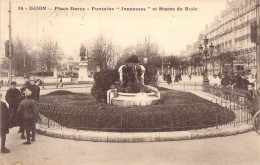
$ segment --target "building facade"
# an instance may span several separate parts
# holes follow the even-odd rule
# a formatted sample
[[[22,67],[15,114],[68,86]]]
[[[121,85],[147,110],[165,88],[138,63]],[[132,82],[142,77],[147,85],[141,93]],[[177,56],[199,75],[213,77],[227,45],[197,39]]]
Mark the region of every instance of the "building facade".
[[[215,65],[208,63],[208,73],[213,75],[213,69],[216,75],[219,72],[223,72],[226,65],[229,70],[232,65],[234,72],[251,70],[252,74],[256,72],[256,47],[255,43],[251,42],[251,25],[256,23],[256,0],[233,0],[228,2],[227,0],[226,9],[220,13],[220,16],[216,17],[213,23],[206,25],[202,33],[203,36],[207,36],[209,40],[209,44],[212,43],[215,47],[215,51],[213,55],[217,55],[222,52],[229,51],[235,53],[236,57],[232,64],[227,63],[225,64],[221,64],[217,61]],[[202,39],[195,43],[203,43]],[[199,48],[194,47],[194,51]]]

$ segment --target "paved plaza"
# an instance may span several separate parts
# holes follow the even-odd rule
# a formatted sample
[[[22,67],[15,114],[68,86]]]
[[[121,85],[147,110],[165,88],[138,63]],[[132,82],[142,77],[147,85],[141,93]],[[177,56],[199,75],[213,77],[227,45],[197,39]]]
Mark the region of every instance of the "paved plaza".
[[[253,131],[246,133],[233,136],[209,138],[203,139],[178,141],[137,143],[109,143],[99,142],[77,141],[64,139],[60,139],[39,135],[36,138],[36,142],[28,146],[23,145],[18,133],[18,128],[12,128],[7,138],[7,147],[10,149],[11,153],[7,154],[0,154],[0,165],[11,165],[15,164],[20,165],[69,165],[73,164],[78,165],[89,164],[94,165],[103,164],[116,164],[120,165],[135,164],[154,164],[199,165],[239,165],[259,165],[260,161],[260,135]],[[194,78],[192,82],[200,81],[200,77]],[[73,92],[78,92],[83,89],[78,88]],[[42,95],[50,92],[42,90]],[[165,85],[170,89],[174,84],[170,85]]]
[[[69,165],[73,164],[78,165],[93,164],[91,165],[106,164],[120,165],[135,164],[154,164],[199,165],[259,165],[260,159],[260,136],[255,132],[251,132],[233,136],[212,138],[195,140],[183,141],[161,142],[135,143],[106,143],[96,142],[78,141],[59,139],[38,135],[37,136],[36,142],[29,146],[24,146],[21,139],[19,139],[18,128],[13,128],[8,136],[7,147],[11,150],[11,154],[1,154],[0,161],[2,165],[12,165],[18,162],[23,165]]]

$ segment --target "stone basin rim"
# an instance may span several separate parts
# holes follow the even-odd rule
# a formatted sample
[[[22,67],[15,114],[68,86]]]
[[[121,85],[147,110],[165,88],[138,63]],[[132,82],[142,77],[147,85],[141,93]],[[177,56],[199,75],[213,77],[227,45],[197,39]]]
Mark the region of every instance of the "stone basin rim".
[[[157,94],[154,92],[147,93],[143,92],[137,93],[128,93],[120,92],[116,92],[121,96],[134,96],[141,95],[145,95],[152,96]]]

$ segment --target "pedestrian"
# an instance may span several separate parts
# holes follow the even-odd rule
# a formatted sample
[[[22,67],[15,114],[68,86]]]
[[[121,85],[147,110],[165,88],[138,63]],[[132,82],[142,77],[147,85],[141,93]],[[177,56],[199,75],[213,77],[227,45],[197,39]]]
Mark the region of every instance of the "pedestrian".
[[[218,76],[221,80],[222,77],[220,72],[219,71]]]
[[[248,90],[248,86],[250,82],[249,81],[247,76],[243,74],[242,76],[241,83],[242,87],[241,85],[241,89],[247,91]]]
[[[62,80],[63,82],[62,77],[59,82],[59,86],[62,87],[63,87],[63,85]]]
[[[179,73],[179,78],[178,76],[179,81],[182,81],[182,75],[183,74]]]
[[[167,77],[165,71],[163,74],[163,80],[166,81]]]
[[[31,91],[32,93],[33,89],[33,88],[30,82],[30,78],[28,74],[24,74],[24,82],[25,82],[21,89],[20,89],[22,97],[22,100],[26,99],[25,98],[25,90],[27,89]],[[20,127],[19,132],[20,134],[21,132],[21,139],[26,139],[25,137],[25,133],[22,117],[23,119],[23,114],[17,113],[17,120],[19,120]]]
[[[39,86],[41,85],[41,81],[42,80],[38,79],[34,81],[36,82],[34,88],[35,95],[33,100],[37,103],[39,103],[40,92],[40,88]],[[35,116],[34,125],[32,129],[33,129],[32,132],[32,137],[35,137],[36,125],[37,120],[39,121],[41,120],[39,115],[38,112]],[[32,138],[32,141],[35,141],[35,138]]]
[[[228,92],[228,86],[229,88],[231,84],[231,80],[230,76],[227,75],[227,73],[224,73],[224,76],[221,81],[221,86],[222,90],[221,91],[221,95],[225,96],[224,97],[224,99],[229,100],[230,98],[230,94]]]
[[[31,144],[31,141],[35,142],[35,128],[34,130],[35,124],[35,117],[37,113],[37,105],[35,101],[30,97],[32,94],[32,92],[28,89],[27,88],[24,92],[25,94],[25,98],[20,104],[19,109],[18,107],[18,112],[23,114],[23,127],[24,127],[26,131],[26,135],[27,141],[22,144],[26,144],[25,145]],[[32,130],[32,140],[30,133]]]
[[[36,79],[32,79],[30,82],[32,87],[32,96],[31,96],[34,101],[38,102],[38,96],[39,98],[38,94],[38,89],[39,91],[38,87],[39,88],[36,84],[37,80]]]
[[[17,83],[13,81],[11,84],[11,88],[9,89],[8,90],[6,94],[5,99],[7,102],[9,106],[10,116],[11,123],[9,123],[13,126],[18,126],[19,124],[16,117],[17,115],[17,110],[21,101],[21,95],[20,90],[16,88]]]
[[[0,123],[1,139],[1,153],[9,153],[10,151],[5,146],[6,138],[6,134],[10,133],[9,132],[10,123],[9,118],[10,120],[9,115],[9,111],[6,105],[2,100],[2,95],[0,92],[0,100],[1,98],[0,102],[1,106],[0,104],[0,121],[1,119]]]
[[[221,85],[224,87],[229,87],[227,86],[231,85],[231,78],[226,74],[228,73],[224,73],[224,76],[221,81]]]
[[[39,102],[40,92],[40,87],[42,84],[41,80],[39,79],[37,79],[36,82],[36,96],[37,94],[36,100],[37,104]]]
[[[167,83],[170,85],[172,82],[171,74],[169,72],[167,75]]]
[[[255,89],[255,87],[254,83],[250,83],[249,85],[248,83],[248,90],[246,94],[247,102],[246,101],[248,109],[250,114],[253,116],[254,116],[254,114],[258,111],[259,105],[259,96]]]
[[[179,82],[178,74],[175,75],[174,83],[177,82]]]
[[[189,80],[193,79],[192,78],[190,73],[189,76]]]

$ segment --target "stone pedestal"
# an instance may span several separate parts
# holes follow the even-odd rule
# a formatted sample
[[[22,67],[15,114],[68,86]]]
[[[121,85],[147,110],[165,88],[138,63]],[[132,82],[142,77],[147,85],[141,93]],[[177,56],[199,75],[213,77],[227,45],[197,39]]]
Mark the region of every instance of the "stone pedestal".
[[[88,72],[87,67],[88,65],[86,61],[81,61],[79,64],[79,70],[78,77],[79,75],[78,80],[78,82],[87,81],[88,81]]]

